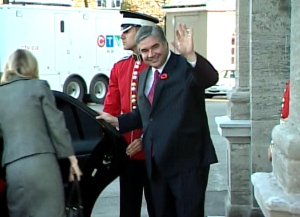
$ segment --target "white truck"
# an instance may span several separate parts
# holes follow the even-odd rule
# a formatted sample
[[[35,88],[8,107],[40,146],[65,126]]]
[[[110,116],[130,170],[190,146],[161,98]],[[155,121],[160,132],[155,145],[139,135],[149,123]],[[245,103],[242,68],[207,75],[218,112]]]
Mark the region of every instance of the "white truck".
[[[36,56],[39,63],[40,78],[48,81],[52,89],[64,92],[79,100],[83,100],[88,99],[96,103],[103,103],[106,94],[110,71],[114,63],[128,53],[124,51],[120,37],[120,25],[122,16],[117,9],[100,9],[78,8],[70,6],[42,5],[23,3],[21,4],[6,4],[0,5],[0,65],[2,70],[9,55],[15,50],[20,48],[29,50]]]

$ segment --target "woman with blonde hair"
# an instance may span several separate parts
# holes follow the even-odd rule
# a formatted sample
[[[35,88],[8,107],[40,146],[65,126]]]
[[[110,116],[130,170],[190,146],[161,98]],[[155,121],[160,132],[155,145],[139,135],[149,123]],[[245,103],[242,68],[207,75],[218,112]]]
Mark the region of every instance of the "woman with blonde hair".
[[[0,108],[0,128],[4,143],[4,149],[2,159],[2,166],[6,169],[7,191],[7,198],[10,217],[27,217],[31,216],[44,217],[63,217],[65,212],[65,205],[63,185],[57,158],[64,158],[68,157],[70,161],[70,181],[74,181],[74,174],[79,180],[81,175],[73,149],[69,132],[66,127],[63,113],[56,108],[54,96],[46,81],[38,79],[39,75],[38,62],[31,52],[25,50],[17,49],[9,58],[5,66],[1,80],[0,91],[0,100],[2,105]]]
[[[37,61],[33,54],[27,50],[20,50],[22,49],[15,51],[9,58],[5,66],[4,72],[1,78],[1,83],[5,83],[11,81],[12,77],[17,76],[23,78],[38,78],[39,76],[38,62]]]

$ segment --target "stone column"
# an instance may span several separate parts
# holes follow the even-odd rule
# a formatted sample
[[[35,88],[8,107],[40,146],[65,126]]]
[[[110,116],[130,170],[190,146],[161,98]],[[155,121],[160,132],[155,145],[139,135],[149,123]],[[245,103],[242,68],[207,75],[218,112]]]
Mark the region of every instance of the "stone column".
[[[233,120],[249,120],[250,116],[250,108],[249,104],[250,100],[249,83],[249,63],[250,59],[249,46],[249,26],[250,10],[249,8],[250,4],[249,0],[237,0],[236,3],[236,57],[236,68],[238,77],[236,80],[236,87],[231,91],[227,95],[229,100],[228,104],[228,108],[227,112],[230,119]]]
[[[252,172],[265,171],[271,171],[271,166],[267,159],[267,150],[270,143],[272,128],[279,123],[283,91],[286,83],[289,77],[290,51],[290,8],[281,3],[289,0],[266,0],[262,1],[252,0],[251,3],[251,43],[251,62],[250,67],[251,71],[250,82],[250,97],[251,109],[252,131],[251,140],[252,150]]]
[[[251,168],[251,136],[250,107],[249,103],[250,101],[249,81],[250,65],[249,32],[250,4],[250,0],[236,0],[236,68],[238,77],[236,81],[236,85],[234,89],[227,94],[229,100],[227,110],[228,117],[226,121],[220,124],[222,134],[227,140],[227,156],[228,178],[228,193],[225,202],[226,217],[234,217],[247,216],[251,207],[251,186],[250,182]]]
[[[290,77],[291,81],[290,98],[290,107],[289,116],[283,125],[277,125],[274,129],[272,134],[274,142],[276,146],[274,150],[273,171],[276,178],[287,193],[300,193],[300,112],[299,114],[300,108],[300,61],[299,63],[300,55],[300,1],[294,0],[292,2],[292,12],[291,35],[291,62]]]
[[[252,175],[252,182],[254,186],[255,196],[263,212],[266,217],[274,217],[278,216],[285,217],[300,217],[300,121],[300,93],[300,66],[299,62],[300,52],[300,1],[296,0],[291,0],[291,29],[290,52],[290,77],[291,81],[290,102],[290,110],[288,119],[284,123],[275,127],[272,132],[272,137],[275,144],[273,151],[273,173],[256,173]],[[286,2],[286,7],[289,5]]]
[[[226,137],[227,141],[227,156],[228,178],[228,192],[227,196],[225,200],[225,211],[226,217],[235,217],[248,216],[249,210],[251,210],[251,185],[250,181],[251,169],[250,171],[251,165],[251,136],[251,125],[250,120],[229,120],[220,124],[222,136]]]
[[[289,116],[285,124],[277,125],[274,129],[272,134],[274,142],[276,145],[274,149],[273,170],[275,177],[285,193],[285,196],[293,200],[289,206],[294,206],[293,209],[295,216],[300,216],[300,60],[300,1],[296,0],[292,0],[291,24],[291,51],[290,78],[291,82],[290,97],[290,107]],[[296,199],[294,194],[298,194]]]
[[[271,138],[271,130],[279,122],[282,97],[282,93],[289,74],[289,43],[290,19],[289,12],[286,7],[281,4],[286,0],[266,0],[262,1],[252,0],[239,0],[237,6],[237,25],[238,59],[237,64],[239,75],[238,84],[235,90],[229,94],[229,108],[228,113],[231,119],[230,124],[235,124],[240,125],[242,120],[250,119],[249,124],[251,128],[248,139],[239,140],[242,138],[232,136],[233,134],[229,137],[225,135],[229,142],[228,166],[229,168],[229,190],[226,216],[262,216],[254,199],[250,183],[250,174],[257,171],[269,171],[271,166],[267,159],[267,151]],[[243,183],[248,181],[249,184],[239,185],[239,180]],[[221,125],[222,130],[225,130],[227,127]],[[236,163],[233,159],[237,159]],[[236,157],[240,155],[243,157]]]
[[[251,120],[252,124],[251,137],[252,165],[252,173],[259,172],[267,172],[271,171],[271,165],[267,158],[267,151],[270,143],[272,130],[275,125],[279,123],[282,100],[282,96],[285,84],[287,82],[289,73],[290,53],[290,8],[285,3],[289,0],[267,0],[263,1],[251,0],[251,22],[250,34],[251,46],[250,51],[251,57],[250,72],[251,70],[250,81],[250,88]],[[253,208],[258,207],[254,198],[253,200]]]

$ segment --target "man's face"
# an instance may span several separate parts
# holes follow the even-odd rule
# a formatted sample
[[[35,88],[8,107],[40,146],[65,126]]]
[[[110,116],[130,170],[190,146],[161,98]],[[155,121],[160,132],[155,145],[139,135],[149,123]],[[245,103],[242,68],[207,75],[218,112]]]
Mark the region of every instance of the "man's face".
[[[121,38],[123,45],[124,50],[130,50],[134,51],[136,48],[135,38],[137,31],[137,29],[133,27],[131,28],[130,29],[126,31],[121,34]]]
[[[155,68],[159,68],[160,67],[165,63],[168,53],[169,52],[167,43],[164,43],[155,37],[151,36],[149,36],[140,42],[139,45],[140,52],[142,56],[143,60],[146,64]]]

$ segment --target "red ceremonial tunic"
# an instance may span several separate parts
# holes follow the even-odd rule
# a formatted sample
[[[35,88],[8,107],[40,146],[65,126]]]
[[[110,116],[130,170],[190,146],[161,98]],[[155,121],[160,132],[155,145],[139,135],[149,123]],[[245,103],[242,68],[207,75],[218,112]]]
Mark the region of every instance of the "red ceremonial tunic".
[[[283,96],[282,105],[281,117],[282,119],[286,119],[288,117],[289,113],[289,109],[290,93],[290,80],[289,80],[286,85]]]
[[[139,57],[133,55],[123,58],[119,62],[115,63],[111,71],[108,89],[108,92],[105,99],[103,111],[108,113],[114,116],[117,116],[123,113],[127,113],[131,111],[136,108],[137,102],[137,94],[138,76],[143,70],[147,68],[147,65],[141,61]],[[136,130],[131,132],[123,134],[123,136],[128,144],[138,138],[142,135],[142,130]],[[133,159],[145,159],[143,151],[141,151],[130,157]]]

